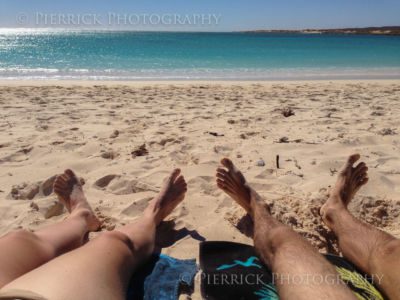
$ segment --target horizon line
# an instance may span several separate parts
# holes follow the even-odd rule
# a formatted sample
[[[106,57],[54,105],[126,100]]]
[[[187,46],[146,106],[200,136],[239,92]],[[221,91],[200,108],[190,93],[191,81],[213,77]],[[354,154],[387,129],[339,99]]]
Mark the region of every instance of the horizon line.
[[[164,29],[158,29],[154,30],[114,27],[116,28],[108,27],[0,27],[0,31],[3,30],[48,30],[61,31],[65,30],[74,31],[93,31],[134,32],[167,32],[176,33],[180,32],[195,33],[237,33],[252,32],[263,31],[267,32],[282,31],[286,31],[299,32],[304,31],[333,30],[366,29],[370,29],[372,28],[377,29],[392,28],[396,28],[400,29],[400,25],[386,25],[382,26],[373,26],[351,27],[342,27],[320,28],[313,28],[311,27],[307,28],[295,29],[291,28],[271,29],[267,28],[249,29],[227,30],[200,30],[186,30],[170,29],[172,30]]]

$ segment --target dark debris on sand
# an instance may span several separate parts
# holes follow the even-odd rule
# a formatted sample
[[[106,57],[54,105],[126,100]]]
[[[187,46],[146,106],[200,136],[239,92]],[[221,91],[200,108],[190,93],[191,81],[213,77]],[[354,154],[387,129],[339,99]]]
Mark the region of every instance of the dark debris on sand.
[[[295,115],[294,111],[290,108],[284,108],[282,111],[282,115],[287,118],[288,117],[293,116]]]
[[[206,132],[209,134],[216,137],[223,137],[224,135],[225,134],[221,134],[216,132]]]
[[[137,157],[144,156],[148,155],[149,153],[147,149],[145,144],[142,145],[138,147],[134,150],[131,153],[131,154],[133,158]]]

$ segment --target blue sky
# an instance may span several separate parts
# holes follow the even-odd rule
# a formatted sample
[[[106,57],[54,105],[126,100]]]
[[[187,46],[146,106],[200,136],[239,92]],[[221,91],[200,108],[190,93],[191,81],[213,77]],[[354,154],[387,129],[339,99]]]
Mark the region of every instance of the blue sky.
[[[229,31],[253,29],[294,29],[317,28],[361,27],[372,26],[400,25],[400,0],[273,0],[152,0],[70,0],[66,1],[60,0],[0,0],[0,27],[53,27],[43,25],[45,21],[37,22],[39,13],[42,19],[44,14],[96,14],[102,17],[101,26],[95,25],[99,27],[110,27],[109,22],[105,20],[109,13],[124,14],[178,14],[182,15],[205,14],[213,14],[220,17],[218,23],[200,28],[196,25],[178,26],[169,26],[169,30],[194,30],[199,29],[209,31]],[[154,30],[167,29],[162,25],[150,26],[141,24],[128,25],[131,29],[144,30]],[[18,19],[21,14],[23,15],[22,21]]]

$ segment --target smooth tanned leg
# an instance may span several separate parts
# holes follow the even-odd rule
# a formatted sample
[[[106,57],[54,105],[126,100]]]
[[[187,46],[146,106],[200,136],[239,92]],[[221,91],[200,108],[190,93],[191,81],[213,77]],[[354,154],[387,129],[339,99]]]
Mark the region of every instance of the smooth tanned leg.
[[[254,223],[254,245],[264,263],[270,267],[275,277],[275,282],[281,299],[356,299],[352,292],[338,279],[339,275],[331,264],[321,255],[305,240],[291,229],[272,217],[269,211],[255,191],[250,188],[241,172],[237,169],[228,158],[221,161],[223,167],[217,169],[217,185],[229,195],[250,214]]]
[[[22,289],[31,291],[53,300],[64,299],[125,299],[128,285],[132,275],[139,265],[145,262],[152,252],[154,247],[156,227],[184,198],[187,187],[183,177],[179,176],[180,170],[175,170],[167,180],[158,196],[153,199],[143,214],[137,221],[113,231],[104,233],[82,247],[60,256],[17,279],[4,287],[3,291],[14,289]]]
[[[67,219],[58,223],[47,226],[35,232],[20,230],[9,233],[0,239],[0,288],[11,281],[49,261],[57,256],[80,246],[84,243],[88,232],[97,230],[100,224],[90,207],[82,191],[82,187],[74,173],[67,169],[65,173],[57,177],[54,188],[61,202],[68,208],[70,215]]]
[[[363,223],[350,214],[347,208],[349,203],[360,188],[368,182],[367,168],[363,161],[353,168],[353,166],[360,157],[360,155],[356,154],[349,157],[340,174],[327,202],[321,209],[321,215],[326,225],[337,235],[340,249],[345,257],[366,273],[372,275],[376,284],[383,290],[390,299],[400,299],[400,241],[392,236],[370,225]]]

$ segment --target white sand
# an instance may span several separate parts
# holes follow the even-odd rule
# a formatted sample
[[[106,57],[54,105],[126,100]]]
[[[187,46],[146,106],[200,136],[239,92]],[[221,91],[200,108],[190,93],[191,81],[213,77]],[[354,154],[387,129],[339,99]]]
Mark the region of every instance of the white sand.
[[[274,215],[305,236],[323,252],[332,244],[325,239],[327,231],[321,224],[317,210],[326,198],[329,185],[334,183],[337,171],[350,153],[359,152],[369,167],[370,181],[359,193],[350,206],[354,214],[364,220],[400,237],[399,217],[400,209],[400,142],[399,138],[400,98],[400,85],[398,81],[315,81],[311,82],[164,82],[160,83],[70,82],[0,82],[0,89],[0,191],[0,235],[17,228],[36,229],[63,219],[68,214],[54,207],[55,195],[44,196],[40,183],[70,167],[86,180],[85,191],[92,205],[105,221],[105,230],[133,221],[142,211],[170,170],[180,166],[187,180],[189,189],[185,202],[174,211],[175,233],[165,227],[163,244],[173,244],[162,252],[180,258],[197,257],[199,240],[223,240],[252,243],[243,233],[242,210],[216,187],[214,175],[220,159],[225,156],[230,157],[242,170],[253,186],[272,206]],[[131,152],[144,143],[149,155],[132,158]],[[104,188],[96,187],[95,181],[109,175],[116,175]],[[281,113],[281,108],[291,107],[296,115],[286,118]],[[280,155],[280,169],[275,168],[276,155]],[[256,166],[259,159],[265,160],[265,166]],[[283,137],[287,137],[288,143],[278,142]],[[13,199],[34,196],[32,200]],[[224,136],[213,136],[207,132],[214,132]],[[116,129],[119,136],[110,137]],[[40,187],[37,195],[34,187]]]

